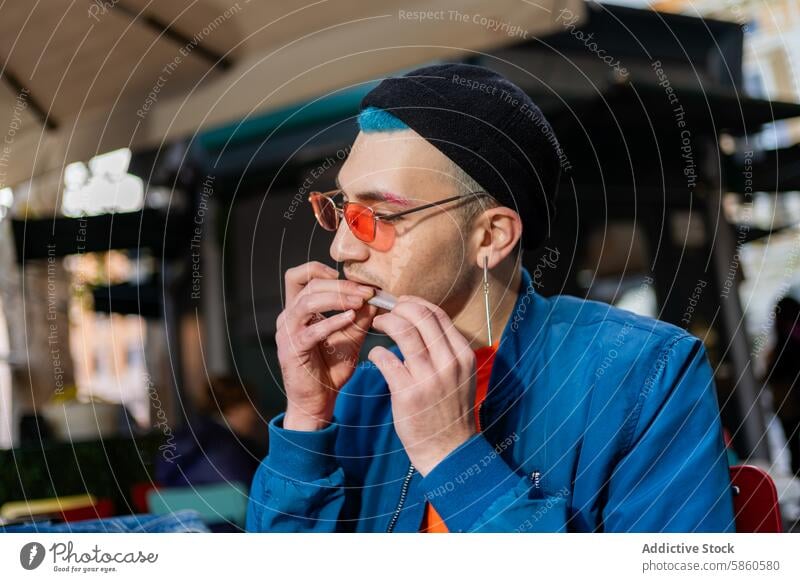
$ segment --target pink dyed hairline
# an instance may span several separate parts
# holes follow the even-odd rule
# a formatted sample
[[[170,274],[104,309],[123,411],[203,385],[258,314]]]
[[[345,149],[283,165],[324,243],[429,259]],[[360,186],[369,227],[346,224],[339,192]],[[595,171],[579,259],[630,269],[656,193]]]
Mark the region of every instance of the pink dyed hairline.
[[[411,201],[404,197],[394,194],[390,192],[383,192],[387,202],[393,203],[404,206],[411,206]]]

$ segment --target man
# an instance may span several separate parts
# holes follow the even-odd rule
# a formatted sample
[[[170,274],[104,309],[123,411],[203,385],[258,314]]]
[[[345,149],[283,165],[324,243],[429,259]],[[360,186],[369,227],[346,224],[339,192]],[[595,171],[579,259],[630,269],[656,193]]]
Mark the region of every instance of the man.
[[[545,532],[568,531],[733,531],[733,508],[714,384],[702,342],[679,328],[602,304],[567,296],[541,297],[528,271],[520,266],[520,248],[535,248],[545,240],[554,216],[554,202],[563,154],[547,121],[523,90],[485,68],[456,64],[429,66],[383,82],[364,97],[359,122],[361,130],[336,180],[340,191],[310,197],[320,225],[336,232],[330,251],[346,277],[316,261],[286,271],[286,307],[278,317],[276,341],[288,403],[286,412],[271,421],[269,451],[253,480],[247,520],[248,531],[444,531]],[[370,327],[388,335],[397,345],[372,348],[365,363],[356,360]],[[365,303],[379,288],[400,297],[390,312]]]

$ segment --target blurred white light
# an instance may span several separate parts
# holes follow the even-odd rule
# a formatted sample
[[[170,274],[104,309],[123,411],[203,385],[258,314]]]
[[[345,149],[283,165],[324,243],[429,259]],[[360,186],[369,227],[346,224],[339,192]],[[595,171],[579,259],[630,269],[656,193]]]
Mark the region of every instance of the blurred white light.
[[[144,198],[143,181],[127,172],[132,152],[128,149],[121,149],[96,156],[86,164],[81,162],[68,165],[65,171],[65,189],[62,205],[63,215],[70,216],[95,215],[116,212],[130,212],[143,208]]]
[[[2,188],[0,191],[0,206],[7,207],[11,207],[13,203],[13,190],[10,188]]]
[[[67,189],[76,189],[85,185],[90,176],[89,170],[84,162],[76,162],[66,166],[65,171],[64,180]]]
[[[94,176],[106,174],[111,177],[124,175],[127,171],[131,157],[131,150],[124,148],[101,154],[96,156],[89,161],[89,168]]]

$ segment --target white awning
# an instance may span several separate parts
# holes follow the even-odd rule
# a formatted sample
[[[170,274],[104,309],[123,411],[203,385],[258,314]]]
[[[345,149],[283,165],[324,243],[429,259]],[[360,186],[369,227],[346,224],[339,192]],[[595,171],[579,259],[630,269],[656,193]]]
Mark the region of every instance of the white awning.
[[[524,0],[399,2],[395,1],[319,0],[304,5],[286,1],[240,0],[81,0],[72,3],[44,0],[35,3],[5,2],[0,9],[0,60],[3,64],[0,100],[7,130],[0,154],[0,187],[13,186],[36,176],[62,170],[66,164],[117,148],[151,146],[253,114],[280,107],[436,59],[456,59],[544,35],[562,27],[558,20],[573,14],[583,19],[583,0]]]

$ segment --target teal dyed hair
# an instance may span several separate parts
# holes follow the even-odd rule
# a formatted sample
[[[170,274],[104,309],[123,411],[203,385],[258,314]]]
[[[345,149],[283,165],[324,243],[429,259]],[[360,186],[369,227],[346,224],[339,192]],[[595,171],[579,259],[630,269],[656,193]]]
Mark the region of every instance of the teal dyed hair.
[[[367,107],[360,112],[357,119],[360,130],[366,133],[389,132],[410,129],[405,123],[390,113],[382,109],[374,107]],[[448,159],[450,176],[455,182],[459,194],[466,194],[472,192],[482,191],[481,186],[457,165]],[[465,227],[470,227],[475,217],[485,210],[500,205],[494,198],[479,198],[479,204],[467,204],[459,206],[457,210],[463,221]],[[516,244],[514,252],[515,256],[521,251],[521,239]]]
[[[387,111],[374,107],[368,107],[361,111],[358,117],[358,123],[361,131],[366,133],[396,131],[410,129],[405,123]]]

